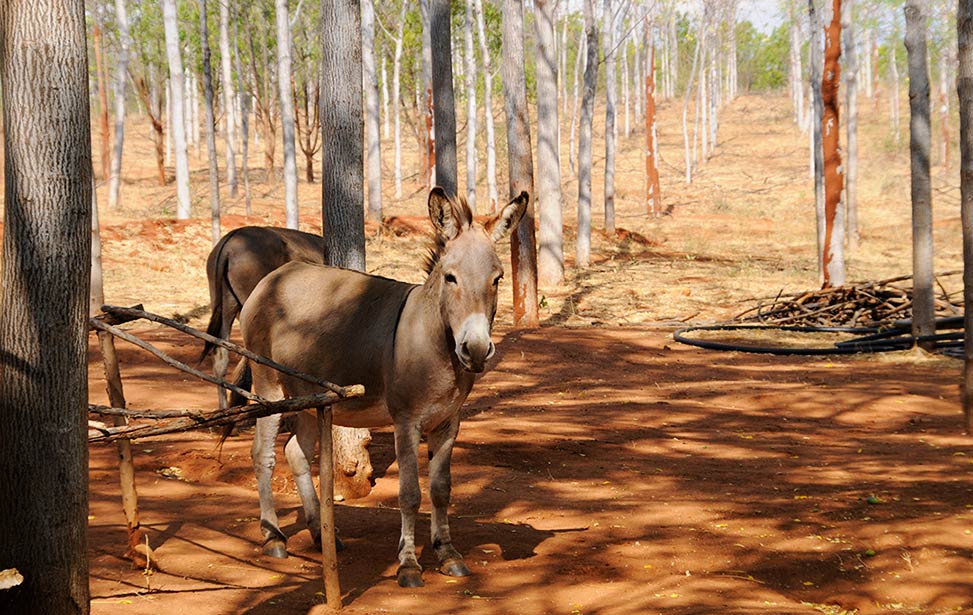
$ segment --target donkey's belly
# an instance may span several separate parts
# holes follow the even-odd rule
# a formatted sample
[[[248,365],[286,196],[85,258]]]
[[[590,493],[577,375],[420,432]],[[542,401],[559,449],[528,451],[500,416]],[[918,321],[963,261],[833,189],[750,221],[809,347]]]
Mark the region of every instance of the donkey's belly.
[[[392,425],[392,419],[387,406],[383,398],[369,397],[365,397],[348,400],[333,405],[333,420],[335,424],[347,427],[371,428]]]

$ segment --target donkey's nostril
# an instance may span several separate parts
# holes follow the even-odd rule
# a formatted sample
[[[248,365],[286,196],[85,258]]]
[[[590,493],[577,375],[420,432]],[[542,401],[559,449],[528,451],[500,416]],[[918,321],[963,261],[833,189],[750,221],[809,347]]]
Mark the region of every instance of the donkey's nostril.
[[[484,359],[486,362],[486,360],[490,360],[495,354],[496,353],[496,349],[495,344],[491,341],[489,344],[488,351]]]

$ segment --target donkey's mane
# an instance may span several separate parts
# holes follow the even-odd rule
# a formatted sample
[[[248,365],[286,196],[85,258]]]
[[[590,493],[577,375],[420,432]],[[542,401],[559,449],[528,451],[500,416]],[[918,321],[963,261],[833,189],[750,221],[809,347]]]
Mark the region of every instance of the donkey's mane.
[[[430,274],[438,263],[445,249],[447,238],[437,231],[435,236],[427,247],[423,262],[423,268],[426,274]],[[452,198],[453,206],[466,211],[470,211],[466,198],[461,195]]]

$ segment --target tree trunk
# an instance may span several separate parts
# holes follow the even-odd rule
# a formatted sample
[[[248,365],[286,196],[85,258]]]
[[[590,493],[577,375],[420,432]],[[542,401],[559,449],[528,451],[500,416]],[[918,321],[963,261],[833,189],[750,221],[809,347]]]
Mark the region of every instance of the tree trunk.
[[[476,72],[476,62],[474,46],[474,34],[475,24],[473,6],[473,0],[466,0],[465,5],[464,36],[464,87],[466,94],[467,102],[466,169],[466,199],[472,211],[476,212],[477,155],[476,146],[477,125]]]
[[[860,73],[856,47],[856,34],[854,28],[854,0],[844,0],[843,7],[842,30],[845,59],[846,111],[847,115],[846,134],[845,215],[849,249],[856,250],[860,240],[860,234],[858,226],[857,195],[858,155],[858,107],[859,77]]]
[[[362,53],[364,88],[366,110],[365,117],[367,142],[366,146],[367,154],[368,217],[375,222],[382,222],[381,162],[379,96],[375,57],[375,21],[373,0],[361,0],[362,24]]]
[[[538,177],[536,197],[537,209],[540,218],[538,266],[539,283],[545,287],[554,287],[562,282],[564,273],[562,205],[561,200],[561,183],[558,132],[558,94],[557,53],[554,47],[555,19],[555,2],[551,0],[535,0],[534,19],[536,38],[537,122],[538,137],[537,156]]]
[[[175,153],[175,161],[177,197],[177,219],[187,219],[192,215],[189,184],[189,172],[184,113],[185,106],[184,77],[180,47],[175,0],[162,0],[167,55],[169,67],[170,93],[170,125]]]
[[[394,52],[392,86],[393,98],[394,168],[395,197],[399,200],[402,196],[402,165],[401,124],[401,73],[405,18],[409,5],[406,0],[401,0],[401,6],[398,21]]]
[[[382,138],[389,139],[391,134],[390,121],[390,111],[389,88],[389,84],[387,66],[387,56],[383,55],[381,61],[380,75],[381,89],[382,119]]]
[[[436,133],[433,88],[433,63],[431,13],[431,3],[435,0],[420,0],[421,21],[423,25],[422,40],[422,57],[424,96],[423,105],[425,124],[424,178],[427,189],[434,188],[436,173]]]
[[[330,145],[322,149],[322,212],[326,264],[361,271],[365,271],[363,138],[361,20],[360,3],[354,0],[321,2],[322,53],[321,112],[322,141]],[[335,463],[335,491],[348,497],[361,497],[369,493],[372,470],[367,448],[371,438],[367,429],[335,428],[334,433]]]
[[[573,103],[570,128],[569,147],[569,167],[574,174],[578,175],[578,168],[575,154],[576,148],[575,143],[575,139],[578,127],[578,116],[580,104],[580,86],[582,78],[582,72],[586,70],[585,64],[587,56],[587,38],[586,31],[582,29],[580,36],[574,69],[573,80]]]
[[[205,128],[208,157],[210,197],[211,207],[211,228],[213,245],[217,244],[221,236],[220,223],[220,209],[219,176],[215,135],[215,123],[212,80],[211,57],[208,36],[207,0],[199,0],[200,10],[200,30],[202,61],[205,114]]]
[[[435,173],[436,183],[444,189],[449,196],[458,195],[455,103],[453,91],[452,58],[450,24],[450,7],[449,0],[429,0],[430,12],[429,28],[432,55],[431,59],[435,137]]]
[[[655,94],[656,90],[655,73],[655,46],[651,33],[651,24],[647,21],[645,25],[645,45],[649,55],[647,63],[645,81],[645,120],[646,142],[645,162],[646,172],[646,208],[648,216],[657,216],[662,213],[661,204],[661,189],[658,165],[658,153],[656,107]]]
[[[236,135],[237,111],[231,64],[231,49],[229,32],[230,12],[229,4],[231,0],[224,0],[219,2],[220,12],[220,46],[222,101],[225,123],[225,130],[224,137],[227,180],[230,198],[235,198],[238,193],[236,170]]]
[[[621,67],[624,117],[623,124],[623,128],[625,139],[629,138],[631,134],[631,117],[630,76],[629,59],[628,48],[629,46],[627,36],[619,48],[621,52]]]
[[[940,59],[940,107],[942,143],[941,146],[941,160],[942,172],[945,177],[949,174],[950,166],[950,139],[949,116],[950,103],[949,88],[949,63],[947,54],[943,53]]]
[[[125,104],[130,41],[125,0],[115,0],[116,13],[115,18],[119,33],[119,48],[114,86],[114,143],[111,160],[110,176],[108,198],[108,208],[114,211],[118,209],[119,201],[121,168],[124,139]]]
[[[824,113],[821,123],[824,165],[825,219],[824,252],[822,256],[824,287],[841,286],[845,283],[844,250],[844,224],[839,212],[842,191],[844,187],[840,143],[839,97],[841,42],[841,0],[832,0],[832,19],[825,31],[824,62],[823,79],[821,88]]]
[[[598,56],[598,29],[594,14],[594,0],[583,0],[587,50],[579,132],[578,161],[578,201],[577,210],[576,267],[587,268],[590,263],[592,167],[592,129],[595,88],[597,80]]]
[[[699,38],[696,43],[692,66],[686,86],[685,96],[682,115],[682,123],[684,147],[685,175],[685,181],[688,185],[692,182],[692,178],[694,166],[690,145],[688,123],[688,112],[691,99],[692,101],[693,85],[696,77],[703,39]],[[693,139],[693,146],[695,146],[695,136]]]
[[[605,146],[604,199],[604,222],[605,230],[610,234],[615,232],[615,209],[614,205],[615,189],[614,177],[615,169],[616,109],[617,89],[615,43],[615,35],[614,8],[612,0],[604,0],[604,22],[605,34],[603,38],[603,59],[605,64],[606,82]]]
[[[815,213],[817,232],[817,265],[820,278],[823,282],[824,263],[822,259],[825,247],[824,180],[824,157],[822,145],[822,118],[824,113],[821,87],[823,78],[822,51],[820,40],[821,26],[814,4],[814,0],[808,0],[809,8],[811,40],[810,49],[810,90],[813,101],[811,119],[811,144],[815,193]]]
[[[107,71],[104,65],[103,56],[103,42],[101,32],[100,17],[96,16],[92,31],[93,37],[92,45],[94,50],[96,65],[96,77],[99,105],[99,119],[101,143],[101,153],[100,160],[102,168],[102,178],[107,179],[110,174],[110,141],[109,116],[107,90]]]
[[[3,100],[3,130],[5,161],[4,230],[0,276],[0,415],[4,426],[0,433],[0,557],[3,568],[17,568],[28,582],[3,596],[5,613],[84,614],[89,613],[88,560],[87,330],[91,258],[92,157],[84,3],[43,0],[8,0],[0,4],[0,94]]]
[[[911,189],[913,228],[913,305],[912,334],[917,337],[935,334],[934,278],[933,261],[933,231],[930,168],[931,132],[930,105],[930,84],[928,68],[926,33],[926,18],[921,3],[914,0],[908,0],[904,8],[906,23],[905,45],[908,52],[910,117]],[[920,342],[919,346],[926,350],[935,349],[935,342]]]
[[[283,146],[286,228],[299,229],[299,214],[297,198],[297,179],[295,135],[294,101],[292,87],[291,44],[290,21],[287,0],[275,0],[278,69],[277,74],[280,108],[281,129]]]
[[[533,168],[526,86],[524,42],[523,9],[522,0],[503,0],[503,40],[502,77],[507,125],[509,187],[511,199],[525,190],[534,196]],[[532,198],[516,231],[511,236],[511,258],[514,324],[519,327],[539,327],[537,293],[537,271],[536,248],[534,233],[534,206]]]
[[[493,93],[493,70],[485,34],[485,21],[482,6],[482,0],[474,0],[474,9],[476,13],[478,42],[479,46],[484,78],[484,108],[485,114],[487,161],[486,176],[489,207],[489,213],[495,213],[497,209],[498,193],[497,185],[495,128],[492,97]]]
[[[958,68],[957,77],[957,89],[959,100],[960,136],[961,221],[963,240],[963,291],[964,305],[973,307],[973,0],[959,0],[957,13]],[[973,309],[965,309],[964,314],[964,364],[961,391],[966,433],[973,436]]]

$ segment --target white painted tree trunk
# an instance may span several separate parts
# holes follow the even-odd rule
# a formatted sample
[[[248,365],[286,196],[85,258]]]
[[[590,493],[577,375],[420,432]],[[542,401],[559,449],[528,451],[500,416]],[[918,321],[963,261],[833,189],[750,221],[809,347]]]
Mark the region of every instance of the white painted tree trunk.
[[[189,171],[184,113],[185,107],[185,93],[175,0],[161,0],[162,4],[167,54],[170,78],[170,121],[169,125],[173,143],[175,161],[177,197],[177,219],[188,219],[192,215],[189,182]]]
[[[126,85],[128,80],[128,68],[130,40],[125,0],[115,0],[116,13],[115,18],[119,33],[119,46],[114,87],[114,143],[112,152],[109,185],[108,203],[109,209],[114,210],[118,208],[119,204],[120,182],[124,137]]]
[[[366,159],[368,197],[367,208],[368,218],[381,224],[382,216],[380,124],[379,109],[379,95],[375,57],[375,20],[373,0],[361,0],[363,84],[365,107]]]
[[[477,124],[476,71],[476,63],[474,47],[474,35],[475,23],[473,7],[473,0],[466,0],[465,5],[464,38],[464,57],[465,63],[464,77],[467,100],[466,174],[466,197],[471,210],[476,212],[477,157],[476,146]]]
[[[537,147],[536,199],[539,219],[538,264],[539,283],[546,287],[557,286],[563,279],[564,271],[560,160],[558,136],[557,54],[554,48],[555,18],[555,0],[534,0],[536,42],[537,112],[538,142]]]
[[[285,215],[287,228],[299,229],[299,214],[297,196],[297,170],[296,163],[294,102],[292,84],[290,21],[287,0],[275,0],[277,42],[278,82],[283,153],[283,165],[285,196]]]
[[[231,49],[229,31],[229,4],[231,0],[221,0],[219,4],[220,16],[220,43],[222,103],[224,115],[224,138],[226,165],[226,176],[230,197],[236,197],[238,191],[236,169],[236,140],[238,119],[237,114],[237,100],[234,90],[231,65]]]
[[[495,128],[493,110],[493,70],[485,33],[485,22],[482,4],[482,0],[474,0],[474,9],[476,16],[478,41],[484,77],[484,100],[487,160],[486,169],[486,177],[490,213],[496,212],[498,199],[497,182]]]

